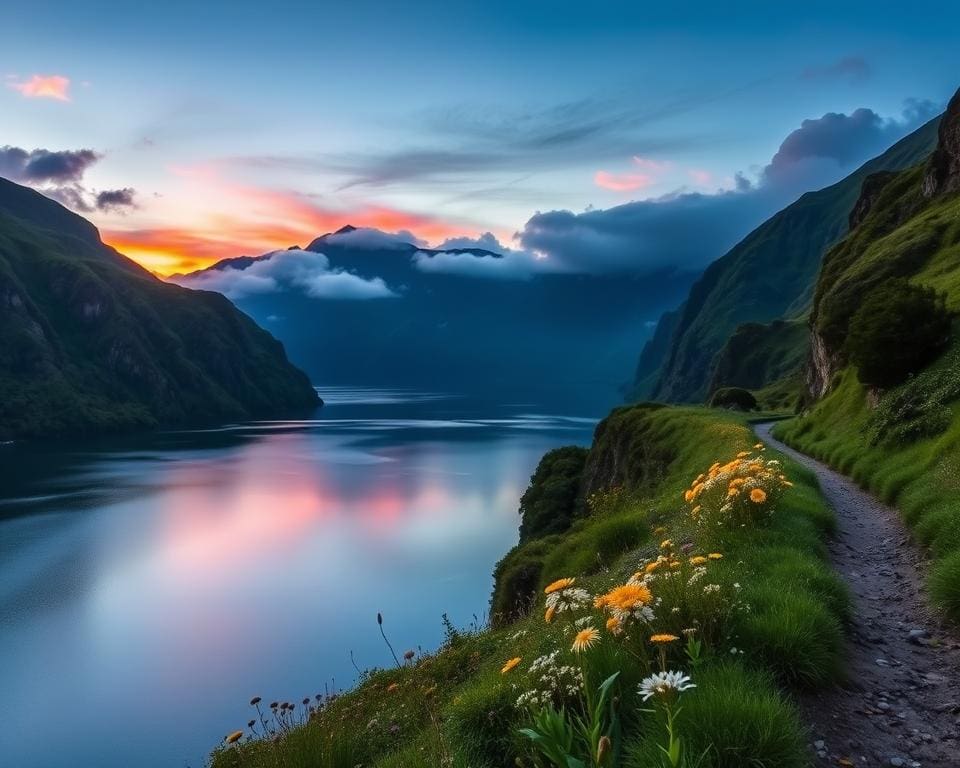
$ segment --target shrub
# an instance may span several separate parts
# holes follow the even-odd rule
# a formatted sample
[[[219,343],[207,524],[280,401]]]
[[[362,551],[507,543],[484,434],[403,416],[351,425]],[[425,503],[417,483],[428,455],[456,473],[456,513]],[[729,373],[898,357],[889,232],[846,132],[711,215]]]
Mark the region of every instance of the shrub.
[[[960,617],[960,550],[951,554],[935,565],[930,580],[930,588],[934,601],[951,616],[955,618]]]
[[[551,534],[563,532],[569,527],[577,515],[580,482],[588,452],[586,448],[575,446],[568,446],[552,450],[544,455],[531,479],[531,484],[522,496],[520,503],[521,524],[520,529],[520,543]]]
[[[757,400],[752,393],[745,389],[737,387],[727,387],[716,390],[712,396],[709,402],[710,407],[731,409],[743,411],[750,411],[755,410],[758,406]]]
[[[897,385],[931,361],[943,350],[949,338],[951,321],[945,302],[945,296],[930,288],[913,285],[902,279],[887,280],[869,293],[851,320],[846,345],[851,362],[857,366],[860,380],[866,385],[887,388]]]

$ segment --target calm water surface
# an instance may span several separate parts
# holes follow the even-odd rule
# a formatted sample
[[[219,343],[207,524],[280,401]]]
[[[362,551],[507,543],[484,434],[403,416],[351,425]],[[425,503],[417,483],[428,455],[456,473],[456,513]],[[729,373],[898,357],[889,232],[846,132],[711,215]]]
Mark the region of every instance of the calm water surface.
[[[442,636],[441,613],[463,627],[486,613],[493,564],[517,541],[517,502],[542,452],[561,444],[588,443],[595,420],[587,416],[544,415],[529,404],[482,404],[437,394],[340,389],[321,391],[328,403],[315,420],[234,425],[211,430],[163,433],[92,443],[0,447],[0,754],[5,768],[157,768],[203,765],[209,750],[226,733],[246,724],[250,696],[293,700],[350,684],[356,676],[349,652],[361,667],[389,665],[390,658],[377,631],[376,612],[383,611],[387,632],[397,649],[436,647]]]

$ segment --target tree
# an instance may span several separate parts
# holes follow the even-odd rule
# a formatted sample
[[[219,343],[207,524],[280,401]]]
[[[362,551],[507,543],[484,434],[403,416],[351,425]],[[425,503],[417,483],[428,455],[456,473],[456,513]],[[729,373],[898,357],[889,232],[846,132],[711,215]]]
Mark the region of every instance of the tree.
[[[951,327],[951,316],[946,307],[945,294],[939,294],[931,288],[912,284],[903,279],[892,279],[883,283],[871,291],[851,319],[846,346],[850,362],[857,367],[860,381],[867,386],[887,389],[897,385],[935,359],[943,350],[949,340]]]

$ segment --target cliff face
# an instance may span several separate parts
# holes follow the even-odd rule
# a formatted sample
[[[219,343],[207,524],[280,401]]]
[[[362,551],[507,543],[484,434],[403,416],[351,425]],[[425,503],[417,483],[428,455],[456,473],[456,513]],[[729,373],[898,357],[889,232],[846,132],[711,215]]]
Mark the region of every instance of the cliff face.
[[[0,436],[13,437],[128,429],[162,424],[242,418],[316,407],[319,401],[306,376],[289,363],[281,345],[219,294],[192,291],[162,282],[103,243],[93,225],[33,191],[0,178]]]
[[[927,171],[924,177],[922,188],[923,195],[928,198],[960,190],[960,89],[951,100],[940,126],[938,134],[938,144],[929,161]]]
[[[929,272],[930,283],[935,283],[950,271],[949,254],[960,234],[955,230],[955,194],[960,191],[960,94],[959,90],[940,122],[937,145],[925,164],[897,173],[884,173],[867,177],[851,214],[851,233],[828,252],[817,281],[811,318],[810,354],[806,370],[806,380],[811,395],[818,399],[828,394],[835,376],[847,364],[845,342],[850,319],[866,295],[877,286],[892,278],[914,279]],[[935,269],[929,265],[947,259]]]

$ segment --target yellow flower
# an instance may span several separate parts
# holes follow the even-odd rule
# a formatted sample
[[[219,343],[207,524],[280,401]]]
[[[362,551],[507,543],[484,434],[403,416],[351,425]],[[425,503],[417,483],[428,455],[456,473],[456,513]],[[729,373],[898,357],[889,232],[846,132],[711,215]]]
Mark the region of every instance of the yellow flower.
[[[395,682],[393,682],[386,689],[388,693],[396,690],[399,688],[399,684]]]
[[[621,630],[621,624],[620,620],[616,617],[609,617],[606,622],[606,629],[614,634],[618,634]]]
[[[703,556],[693,556],[689,561],[691,565],[697,566],[702,565],[708,562],[708,558]]]
[[[647,564],[644,568],[644,574],[650,574],[657,570],[660,564],[659,562],[655,561]]]
[[[619,586],[596,598],[595,607],[609,609],[613,611],[627,612],[647,604],[653,599],[650,589],[644,584],[633,583]]]
[[[755,488],[750,491],[750,500],[755,503],[761,503],[765,502],[767,498],[767,494],[763,489],[759,488]]]
[[[685,501],[689,503],[693,500],[694,496],[694,492],[691,490],[686,490],[683,495]]]
[[[233,744],[240,740],[243,735],[243,731],[237,731],[233,732],[227,736],[225,740],[229,744]]]
[[[673,560],[669,562],[669,567],[672,569],[676,569],[681,567],[681,562],[676,560]]]
[[[736,497],[739,493],[739,489],[735,487],[729,487],[728,490],[727,497],[730,498]]]
[[[548,594],[565,589],[571,586],[575,583],[575,578],[561,578],[551,583],[544,589],[544,593]]]
[[[659,545],[661,549],[667,550],[672,548],[673,544],[672,540],[668,539],[664,539]]]
[[[555,606],[551,606],[547,608],[544,617],[545,623],[551,623],[555,613],[556,608]]]
[[[667,529],[663,526],[659,526],[653,530],[654,535],[658,535],[657,536],[665,534]]]
[[[719,560],[723,558],[723,555],[720,553],[711,553],[706,556],[711,560]]]
[[[507,661],[503,666],[501,670],[501,674],[506,674],[516,667],[521,661],[521,657],[514,657]]]
[[[665,644],[674,642],[680,639],[679,637],[671,634],[655,634],[650,637],[650,642],[657,644]]]
[[[749,456],[751,452],[747,451],[742,451],[737,454],[737,459],[742,459]]]
[[[581,630],[576,634],[572,647],[572,651],[579,653],[591,647],[600,637],[600,633],[593,627],[588,627]]]

